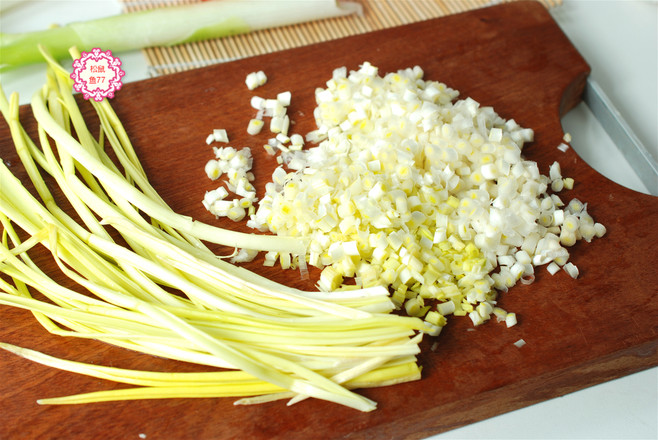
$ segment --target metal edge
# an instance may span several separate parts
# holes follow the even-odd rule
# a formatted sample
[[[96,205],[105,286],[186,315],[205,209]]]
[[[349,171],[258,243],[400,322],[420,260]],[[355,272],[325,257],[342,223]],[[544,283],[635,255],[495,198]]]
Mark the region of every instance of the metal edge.
[[[583,99],[599,122],[646,187],[650,194],[658,197],[658,164],[650,153],[628,124],[598,83],[589,76],[587,80],[583,95]]]

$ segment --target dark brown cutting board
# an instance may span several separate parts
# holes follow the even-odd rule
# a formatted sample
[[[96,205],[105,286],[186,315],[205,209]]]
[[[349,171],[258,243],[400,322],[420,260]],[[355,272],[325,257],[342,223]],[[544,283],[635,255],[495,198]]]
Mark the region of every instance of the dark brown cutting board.
[[[268,136],[264,133],[254,141],[244,130],[253,112],[248,103],[253,94],[273,98],[278,92],[290,90],[294,99],[289,112],[295,123],[292,130],[303,134],[313,129],[314,88],[323,86],[335,67],[354,69],[367,60],[385,72],[420,65],[429,79],[439,80],[484,104],[494,106],[498,113],[536,131],[535,142],[525,148],[526,158],[537,161],[543,174],[554,160],[560,161],[564,175],[576,178],[575,188],[562,197],[587,201],[590,213],[608,228],[608,235],[591,243],[580,242],[571,250],[572,260],[582,271],[577,281],[562,272],[552,276],[540,269],[535,284],[516,287],[500,297],[501,306],[518,314],[520,324],[510,329],[492,321],[474,330],[467,318],[453,318],[438,340],[436,351],[429,350],[432,340],[424,341],[422,381],[361,392],[379,403],[378,410],[366,414],[325,402],[308,400],[288,408],[283,401],[248,407],[233,407],[233,399],[197,399],[106,403],[77,406],[38,406],[36,399],[121,387],[115,384],[54,370],[0,351],[0,439],[136,439],[143,433],[147,439],[292,438],[422,438],[657,365],[657,294],[658,199],[623,188],[593,171],[572,149],[563,153],[556,148],[563,136],[559,117],[579,102],[589,68],[541,4],[531,2],[515,2],[425,22],[125,85],[112,101],[129,132],[155,187],[176,210],[209,222],[215,221],[200,204],[204,191],[212,188],[202,169],[212,153],[204,141],[213,128],[226,128],[235,146],[253,146],[258,183],[264,184],[276,163],[259,148]],[[168,371],[200,371],[201,367],[144,356],[93,341],[66,339],[47,334],[27,312],[0,306],[0,340],[66,358],[107,365]],[[23,178],[5,123],[0,128],[0,155]],[[296,272],[281,272],[254,264],[250,268],[280,281],[307,288]],[[268,84],[250,93],[243,84],[247,73],[263,69],[269,76]],[[513,343],[522,338],[528,344],[518,349]],[[53,268],[47,257],[38,260]]]

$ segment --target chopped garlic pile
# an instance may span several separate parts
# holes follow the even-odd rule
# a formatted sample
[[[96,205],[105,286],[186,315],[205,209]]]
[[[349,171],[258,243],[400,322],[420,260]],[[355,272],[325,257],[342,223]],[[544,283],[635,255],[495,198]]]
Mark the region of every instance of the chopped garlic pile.
[[[318,285],[323,291],[349,287],[344,280],[354,278],[357,286],[389,285],[394,301],[412,315],[425,317],[439,332],[449,314],[468,315],[476,326],[494,316],[512,326],[517,318],[496,306],[496,290],[506,290],[520,280],[526,283],[533,281],[535,266],[547,264],[551,274],[563,267],[572,277],[578,274],[565,247],[582,238],[588,240],[604,234],[606,229],[591,218],[584,203],[574,200],[565,205],[556,192],[573,185],[573,180],[563,178],[558,163],[551,166],[549,176],[542,175],[536,163],[521,157],[523,144],[533,139],[533,132],[468,98],[457,100],[458,92],[439,82],[424,80],[422,68],[416,67],[379,77],[378,68],[366,62],[356,71],[337,68],[325,88],[316,90],[317,106],[314,113],[318,129],[308,134],[306,140],[320,144],[310,149],[281,150],[282,166],[277,168],[248,226],[281,235],[311,238],[306,261],[295,261],[296,256],[267,254],[266,264],[274,264],[277,258],[284,267],[309,264],[323,269]],[[438,300],[437,310],[431,310],[427,300]]]

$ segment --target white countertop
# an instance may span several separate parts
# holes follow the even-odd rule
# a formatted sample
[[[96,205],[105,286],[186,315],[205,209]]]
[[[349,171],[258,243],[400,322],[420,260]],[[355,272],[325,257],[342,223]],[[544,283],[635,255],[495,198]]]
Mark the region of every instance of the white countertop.
[[[557,22],[592,67],[592,77],[599,83],[652,156],[658,160],[658,0],[562,0],[564,4],[550,11]],[[432,437],[430,439],[658,439],[658,367],[644,371]],[[572,146],[581,157],[602,174],[616,182],[638,191],[647,192],[648,185],[658,185],[658,182],[642,182],[585,104],[581,104],[563,118],[564,130],[572,135]],[[120,6],[117,0],[88,0],[82,1],[32,0],[10,9],[0,15],[0,31],[9,33],[43,29],[53,23],[60,24],[119,13]],[[0,74],[0,80],[7,93],[18,91],[21,95],[21,103],[28,103],[31,95],[43,83],[43,67],[32,66],[18,71]],[[147,64],[140,51],[120,54],[126,82],[148,78]]]

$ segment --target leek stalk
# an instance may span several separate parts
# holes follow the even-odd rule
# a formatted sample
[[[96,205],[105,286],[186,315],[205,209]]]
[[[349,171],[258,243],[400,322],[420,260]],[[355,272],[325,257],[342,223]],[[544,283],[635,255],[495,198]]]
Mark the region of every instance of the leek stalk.
[[[237,1],[224,0],[204,2],[139,11],[82,22],[74,22],[63,26],[35,32],[15,34],[0,34],[0,70],[44,61],[36,47],[43,44],[56,59],[67,58],[69,47],[76,46],[79,50],[90,51],[96,47],[116,53],[156,46],[168,46],[228,36],[263,29],[352,14],[360,11],[359,3],[330,0],[300,1]]]

